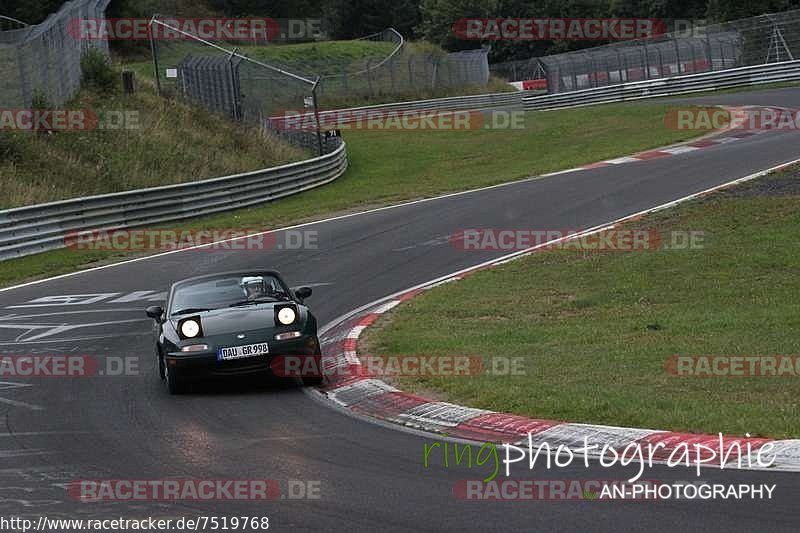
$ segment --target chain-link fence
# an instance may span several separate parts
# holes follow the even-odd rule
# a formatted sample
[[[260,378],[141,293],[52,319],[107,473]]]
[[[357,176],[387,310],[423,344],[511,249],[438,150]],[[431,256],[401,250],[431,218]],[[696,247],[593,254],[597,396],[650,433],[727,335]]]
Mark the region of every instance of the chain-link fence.
[[[404,42],[403,37],[392,28],[374,35],[368,39],[396,45],[395,49],[385,57],[369,57],[355,61],[344,62],[320,70],[319,94],[324,106],[330,107],[382,96],[425,94],[471,86],[485,87],[489,81],[488,50],[483,49],[444,54],[437,51],[421,49],[417,44]]]
[[[173,94],[184,98],[226,117],[249,125],[266,129],[292,143],[320,153],[327,153],[338,147],[338,139],[332,139],[322,134],[315,125],[291,130],[275,127],[269,117],[291,110],[315,110],[317,80],[261,61],[246,54],[250,47],[238,47],[222,42],[213,42],[203,39],[178,27],[172,18],[155,15],[151,22],[151,35],[164,35],[167,30],[181,37],[166,39],[151,38],[151,45],[156,83],[160,94]]]
[[[556,93],[692,73],[713,71],[794,59],[800,56],[800,9],[674,32],[654,38],[627,41],[566,53],[547,56],[523,62],[512,62],[492,66],[492,72],[512,80],[536,79],[542,71],[547,80],[548,92]]]
[[[61,105],[79,89],[81,78],[80,58],[85,49],[91,45],[108,54],[108,43],[104,41],[93,41],[83,40],[71,30],[76,27],[76,21],[84,19],[102,19],[109,0],[73,0],[64,3],[60,9],[40,24],[24,27],[10,28],[0,32],[0,106],[26,108],[30,106],[35,94],[41,93],[51,105]]]
[[[539,58],[532,58],[523,60],[516,60],[498,63],[493,63],[489,65],[491,75],[512,82],[540,79],[545,78],[546,74]]]
[[[245,44],[235,45],[222,41],[209,41],[181,29],[173,18],[155,15],[150,24],[177,34],[182,38],[151,39],[155,73],[159,91],[182,96],[228,118],[267,129],[293,143],[325,152],[337,146],[339,141],[322,133],[315,115],[317,111],[362,103],[367,98],[398,95],[471,85],[485,86],[489,79],[487,51],[481,50],[451,54],[423,53],[409,44],[392,28],[357,41],[374,41],[376,53],[356,58],[337,59],[329,54],[318,56],[295,52],[291,61],[273,59],[267,49],[273,45]],[[286,116],[302,116],[302,123],[287,127]],[[152,36],[162,35],[165,31],[151,31]]]
[[[342,53],[343,60],[332,54],[305,54],[303,48],[292,54],[292,60],[278,60],[269,50],[276,45],[234,45],[226,42],[205,40],[178,28],[170,17],[154,16],[152,23],[182,34],[183,39],[152,39],[152,48],[159,88],[187,97],[231,118],[264,125],[266,119],[289,111],[301,113],[314,110],[314,96],[321,110],[361,104],[369,99],[399,97],[473,85],[483,87],[489,82],[488,51],[482,50],[446,54],[406,43],[401,35],[392,28],[354,42],[369,40],[375,42],[374,51],[355,58]]]

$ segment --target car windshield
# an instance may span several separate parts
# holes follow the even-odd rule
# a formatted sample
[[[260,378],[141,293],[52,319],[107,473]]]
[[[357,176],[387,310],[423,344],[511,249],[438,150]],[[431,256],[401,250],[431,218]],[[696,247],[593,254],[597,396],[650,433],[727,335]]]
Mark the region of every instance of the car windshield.
[[[171,316],[235,306],[253,305],[290,299],[282,282],[276,276],[260,274],[252,275],[236,275],[199,280],[179,285],[175,290],[170,311]]]

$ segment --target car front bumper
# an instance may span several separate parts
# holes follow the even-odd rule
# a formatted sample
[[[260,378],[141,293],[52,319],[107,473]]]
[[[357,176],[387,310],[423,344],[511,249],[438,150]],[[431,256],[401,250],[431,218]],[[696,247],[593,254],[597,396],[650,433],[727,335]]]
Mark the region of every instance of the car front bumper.
[[[225,376],[245,374],[255,374],[262,373],[278,375],[284,375],[282,370],[286,356],[300,356],[313,358],[315,367],[320,369],[319,343],[315,335],[304,335],[295,339],[279,341],[268,341],[270,353],[261,355],[233,360],[221,361],[217,360],[217,353],[215,348],[199,352],[170,352],[165,355],[165,363],[183,377]],[[301,363],[307,362],[301,359]],[[310,368],[312,364],[305,367]]]

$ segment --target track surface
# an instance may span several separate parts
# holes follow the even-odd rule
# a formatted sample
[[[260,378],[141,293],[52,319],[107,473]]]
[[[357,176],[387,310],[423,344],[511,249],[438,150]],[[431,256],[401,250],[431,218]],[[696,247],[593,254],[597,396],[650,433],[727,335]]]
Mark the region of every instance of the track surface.
[[[448,244],[447,236],[469,227],[552,229],[591,227],[799,157],[800,134],[769,132],[732,143],[662,159],[570,173],[313,224],[302,229],[318,231],[318,250],[251,252],[190,251],[156,257],[0,292],[0,354],[68,353],[140,359],[140,377],[10,380],[0,383],[0,407],[5,427],[0,430],[0,516],[122,517],[219,515],[269,516],[273,530],[397,531],[530,530],[619,530],[796,531],[800,522],[800,478],[793,474],[704,470],[702,480],[710,482],[778,484],[772,501],[558,502],[472,502],[456,500],[452,491],[456,480],[483,478],[490,469],[444,468],[438,460],[428,469],[422,467],[423,443],[432,440],[351,418],[314,400],[293,385],[225,383],[203,385],[187,396],[170,397],[155,375],[150,325],[140,310],[173,280],[215,271],[252,267],[274,267],[285,273],[291,285],[317,284],[309,301],[321,324],[381,296],[498,256],[503,252],[462,252]],[[266,502],[79,503],[70,499],[60,484],[83,479],[158,479],[185,477],[208,479],[320,480],[321,496],[316,500]],[[625,479],[636,469],[572,468],[529,472],[519,462],[513,477],[545,479]],[[697,103],[800,105],[800,88],[705,97]],[[115,293],[94,304],[29,306],[34,299],[50,296]],[[693,480],[694,471],[661,467],[646,473],[647,480]],[[53,329],[64,324],[80,327]]]

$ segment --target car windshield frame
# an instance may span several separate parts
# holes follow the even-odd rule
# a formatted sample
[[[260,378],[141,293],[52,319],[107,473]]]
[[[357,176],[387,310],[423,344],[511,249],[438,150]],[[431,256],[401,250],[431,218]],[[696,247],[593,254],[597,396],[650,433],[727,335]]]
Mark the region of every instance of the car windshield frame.
[[[198,298],[179,301],[180,292],[191,287],[198,287],[206,285],[210,289],[214,289],[213,285],[223,281],[240,279],[250,277],[261,277],[269,281],[273,281],[285,296],[285,300],[275,299],[268,299],[263,295],[253,298],[253,305],[265,304],[282,301],[295,301],[294,294],[279,274],[273,271],[244,271],[240,272],[230,272],[187,279],[176,283],[171,288],[167,305],[167,315],[171,317],[179,317],[192,313],[179,313],[184,309],[199,309],[194,312],[205,312],[200,310],[239,309],[247,306],[243,305],[230,307],[230,304],[242,302],[249,299],[242,291],[239,283],[227,283],[220,287],[220,299],[217,304],[213,305],[207,300],[203,300]],[[236,287],[236,296],[232,293],[227,297],[222,293],[227,288]],[[207,295],[213,295],[213,290],[206,290]],[[180,308],[175,304],[180,302]]]

